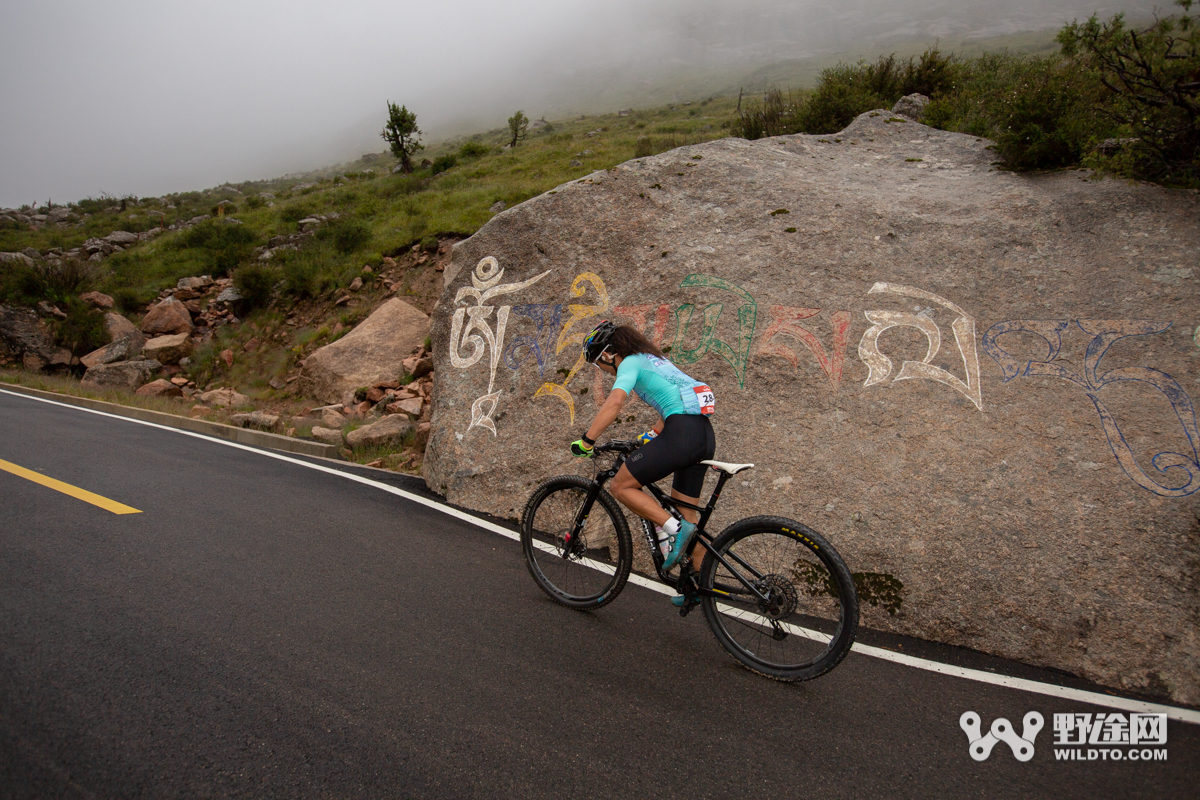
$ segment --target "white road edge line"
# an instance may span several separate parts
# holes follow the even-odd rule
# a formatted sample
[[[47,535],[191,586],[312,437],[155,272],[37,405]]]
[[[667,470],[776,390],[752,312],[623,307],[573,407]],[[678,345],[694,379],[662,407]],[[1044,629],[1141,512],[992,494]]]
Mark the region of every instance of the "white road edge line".
[[[940,674],[1026,692],[1139,713],[1165,713],[1169,719],[1192,724],[1200,724],[1200,711],[1113,696],[946,664],[863,644],[855,643],[851,651],[862,655]],[[446,514],[518,542],[519,534],[490,522],[437,502],[389,485],[337,469],[293,458],[281,453],[228,441],[189,431],[74,405],[0,389],[0,394],[36,401],[180,434],[257,454],[373,487]],[[674,592],[671,588],[631,572],[628,582],[661,594],[673,596]]]

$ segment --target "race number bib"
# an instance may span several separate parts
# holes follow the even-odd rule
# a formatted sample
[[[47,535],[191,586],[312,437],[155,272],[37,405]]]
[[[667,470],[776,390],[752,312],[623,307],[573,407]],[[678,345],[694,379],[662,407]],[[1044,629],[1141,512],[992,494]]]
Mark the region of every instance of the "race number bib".
[[[699,406],[701,415],[712,415],[715,411],[715,396],[711,389],[706,385],[693,387]]]

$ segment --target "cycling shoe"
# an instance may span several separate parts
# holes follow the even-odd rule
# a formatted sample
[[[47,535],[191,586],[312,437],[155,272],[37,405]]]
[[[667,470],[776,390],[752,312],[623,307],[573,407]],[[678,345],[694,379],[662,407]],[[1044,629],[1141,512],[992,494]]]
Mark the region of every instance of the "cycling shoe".
[[[696,529],[696,525],[685,520],[680,522],[680,530],[676,533],[669,535],[668,543],[669,549],[663,564],[663,569],[668,570],[674,567],[680,560]]]

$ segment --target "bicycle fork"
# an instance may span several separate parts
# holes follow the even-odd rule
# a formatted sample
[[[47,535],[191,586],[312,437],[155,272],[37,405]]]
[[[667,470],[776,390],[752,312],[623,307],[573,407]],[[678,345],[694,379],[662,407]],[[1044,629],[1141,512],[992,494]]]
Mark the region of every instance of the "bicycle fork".
[[[564,535],[562,549],[560,556],[564,560],[570,558],[573,553],[583,553],[583,531],[591,511],[598,496],[601,487],[597,483],[588,493],[583,503],[576,513],[571,530]]]

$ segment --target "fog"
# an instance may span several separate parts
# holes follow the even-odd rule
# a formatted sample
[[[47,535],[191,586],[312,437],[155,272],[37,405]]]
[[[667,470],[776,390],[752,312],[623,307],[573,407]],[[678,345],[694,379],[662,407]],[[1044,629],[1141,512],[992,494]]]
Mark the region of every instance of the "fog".
[[[658,102],[673,99],[671,86],[678,76],[702,70],[731,77],[774,61],[951,37],[979,38],[1058,27],[1070,19],[1125,10],[1141,16],[1170,0],[744,0],[546,0],[415,2],[408,0],[345,0],[338,4],[308,0],[210,0],[204,3],[42,0],[34,4],[7,0],[0,8],[0,206],[73,201],[88,196],[154,195],[309,170],[385,149],[379,137],[389,99],[415,111],[427,142],[455,134],[498,127],[519,107],[532,118],[617,110],[598,106],[649,96],[645,87],[659,88]]]

